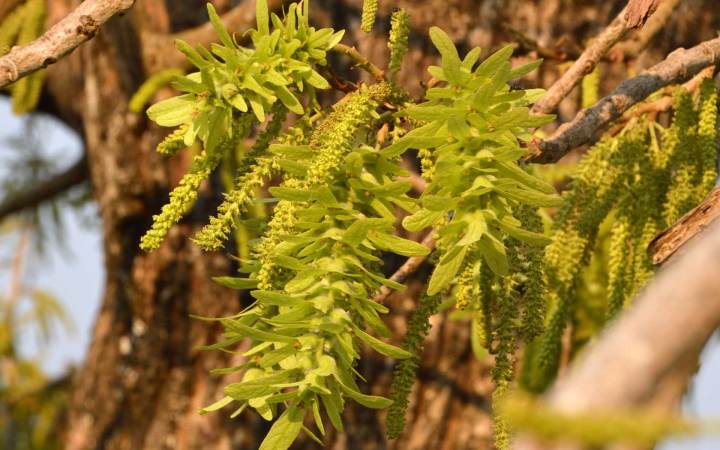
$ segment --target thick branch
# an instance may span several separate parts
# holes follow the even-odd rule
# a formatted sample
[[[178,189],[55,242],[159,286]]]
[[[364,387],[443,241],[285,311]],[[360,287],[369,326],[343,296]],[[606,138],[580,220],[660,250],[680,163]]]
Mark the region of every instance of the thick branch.
[[[13,47],[8,54],[0,58],[0,88],[32,72],[54,63],[94,36],[100,26],[116,14],[124,12],[133,5],[134,0],[86,0],[77,7],[73,12],[49,29],[39,38],[25,45]]]
[[[83,157],[72,166],[54,177],[24,192],[12,196],[0,204],[0,221],[8,216],[38,205],[46,201],[51,199],[88,179],[88,173],[87,160]]]
[[[607,52],[623,37],[630,27],[627,23],[625,17],[629,10],[626,6],[610,24],[591,44],[564,74],[550,87],[545,95],[532,107],[532,112],[538,114],[550,113],[556,109],[558,105],[572,90],[581,80],[584,76],[590,73]]]
[[[574,414],[642,407],[652,401],[657,389],[673,374],[674,367],[691,357],[697,357],[705,344],[720,324],[720,278],[716,275],[720,267],[720,228],[717,224],[690,246],[686,254],[680,255],[676,263],[662,270],[626,313],[594,342],[573,365],[566,376],[560,379],[546,397],[547,404],[559,413]],[[520,439],[514,449],[531,449],[544,448],[532,440]]]
[[[575,147],[596,142],[610,123],[618,118],[631,107],[662,87],[687,81],[708,66],[715,65],[720,61],[720,37],[702,43],[690,49],[679,49],[673,52],[663,61],[644,71],[639,75],[623,82],[610,94],[590,108],[580,111],[572,121],[563,125],[547,140],[532,143],[530,147],[534,154],[528,158],[531,163],[552,163],[557,161]]]

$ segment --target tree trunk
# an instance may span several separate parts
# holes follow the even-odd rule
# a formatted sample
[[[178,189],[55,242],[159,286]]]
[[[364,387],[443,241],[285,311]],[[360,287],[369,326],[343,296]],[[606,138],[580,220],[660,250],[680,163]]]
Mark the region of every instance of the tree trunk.
[[[100,206],[107,281],[87,360],[76,376],[67,429],[67,450],[255,449],[270,426],[250,410],[231,421],[223,411],[201,416],[196,410],[220,398],[229,378],[209,376],[209,370],[236,364],[227,353],[197,350],[197,346],[216,342],[220,331],[216,324],[190,319],[190,314],[215,317],[236,313],[242,306],[237,293],[212,283],[211,276],[231,274],[233,266],[225,254],[203,252],[188,239],[213,211],[219,199],[218,186],[205,186],[190,216],[173,229],[160,250],[147,254],[138,249],[138,241],[188,165],[187,157],[166,158],[154,153],[154,147],[164,134],[143,117],[127,110],[128,100],[144,77],[139,26],[159,32],[203,22],[203,1],[137,0],[132,12],[108,22],[92,40],[51,68],[43,107],[61,117],[83,135],[95,198]],[[327,448],[359,450],[492,449],[489,395],[491,361],[476,362],[469,347],[469,324],[435,317],[410,405],[406,432],[397,441],[387,441],[384,435],[384,415],[349,402],[345,413],[346,433],[327,436]],[[410,10],[416,32],[401,78],[415,95],[419,94],[430,47],[424,36],[429,25],[439,24],[465,47],[480,45],[487,50],[513,38],[499,31],[504,21],[550,44],[565,31],[589,37],[596,32],[579,13],[592,11],[602,25],[624,2],[500,0],[430,0],[423,2],[397,2]],[[312,5],[319,24],[351,28],[350,38],[360,40],[359,49],[381,63],[388,53],[380,34],[361,38],[357,18],[362,1],[318,0]],[[366,354],[358,369],[369,381],[365,386],[374,393],[387,395],[393,363],[375,354]],[[417,282],[405,292],[394,295],[389,302],[394,314],[388,320],[401,338],[405,317],[413,309],[420,290]],[[49,0],[50,24],[65,16],[77,3],[72,0]],[[380,28],[387,29],[387,17],[393,2],[382,2]],[[292,448],[319,448],[306,438]],[[539,74],[538,80],[554,76],[553,68]],[[233,2],[214,1],[220,9]]]

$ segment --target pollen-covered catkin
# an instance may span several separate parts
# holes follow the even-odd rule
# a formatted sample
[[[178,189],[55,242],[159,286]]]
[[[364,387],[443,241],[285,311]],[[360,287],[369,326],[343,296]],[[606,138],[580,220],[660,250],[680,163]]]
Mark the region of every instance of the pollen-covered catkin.
[[[430,328],[429,318],[437,312],[441,299],[440,295],[432,296],[423,295],[420,299],[417,307],[408,321],[408,330],[403,343],[403,348],[412,354],[412,357],[399,361],[394,370],[394,374],[390,390],[393,402],[388,411],[386,423],[388,437],[392,439],[399,437],[405,425],[405,416],[409,400],[409,396],[417,375],[417,370],[421,359],[423,344]]]
[[[388,46],[390,50],[390,61],[388,67],[389,72],[393,73],[398,71],[401,67],[402,61],[408,50],[409,20],[409,15],[405,10],[401,9],[392,13],[391,20],[391,27],[389,37]]]
[[[378,8],[378,0],[364,0],[363,4],[361,22],[361,30],[366,33],[370,33],[372,30],[375,21]]]

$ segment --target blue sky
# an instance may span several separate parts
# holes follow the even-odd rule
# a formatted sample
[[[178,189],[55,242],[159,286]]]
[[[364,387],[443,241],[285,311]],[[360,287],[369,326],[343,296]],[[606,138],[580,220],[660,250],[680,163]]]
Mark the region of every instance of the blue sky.
[[[49,241],[46,256],[32,256],[25,278],[28,284],[45,289],[55,294],[63,304],[76,325],[75,333],[58,335],[49,345],[37,345],[37,340],[30,336],[24,336],[22,351],[41,360],[46,371],[53,375],[61,374],[68,366],[81,362],[88,346],[94,321],[100,302],[104,277],[101,244],[96,208],[89,204],[78,214],[68,210],[63,211],[63,220],[67,225],[64,237],[64,247]],[[711,420],[720,417],[720,345],[715,336],[704,352],[701,370],[694,380],[682,408],[689,416]],[[81,142],[70,132],[51,118],[39,117],[37,126],[40,131],[43,151],[57,161],[60,167],[66,167],[72,164],[81,152]],[[16,150],[10,148],[5,141],[9,137],[24,132],[23,120],[12,115],[8,100],[0,96],[0,176],[4,176],[3,161]],[[662,450],[716,450],[720,448],[720,436],[703,438],[696,437],[668,442],[658,448]],[[4,267],[0,267],[0,288],[4,293],[7,277]]]

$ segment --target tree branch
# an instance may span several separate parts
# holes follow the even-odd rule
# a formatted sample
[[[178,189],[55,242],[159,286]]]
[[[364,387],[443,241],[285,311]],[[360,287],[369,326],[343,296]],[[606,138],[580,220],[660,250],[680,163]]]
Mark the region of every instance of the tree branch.
[[[670,19],[682,0],[663,0],[657,8],[657,10],[648,20],[646,24],[634,39],[628,40],[618,44],[609,51],[610,59],[619,60],[637,57],[641,51],[645,49],[652,39],[663,29]]]
[[[532,142],[529,147],[533,154],[527,158],[530,163],[552,163],[557,161],[575,147],[596,142],[610,123],[618,118],[633,105],[643,100],[662,87],[687,81],[708,66],[717,65],[720,60],[720,38],[715,38],[688,49],[679,49],[673,52],[663,61],[644,71],[640,75],[624,81],[610,94],[590,108],[580,111],[572,121],[562,125],[548,140]]]
[[[683,216],[674,224],[660,233],[652,240],[648,246],[648,251],[654,264],[659,265],[664,263],[670,259],[678,250],[697,236],[720,216],[720,188],[716,188],[711,191],[703,202]]]
[[[591,44],[562,76],[552,84],[546,93],[532,108],[532,112],[536,114],[545,114],[554,111],[558,105],[572,90],[586,74],[590,73],[601,59],[625,34],[630,28],[625,18],[629,7],[625,7]]]
[[[0,222],[8,216],[38,205],[50,199],[87,180],[89,175],[86,157],[83,157],[69,168],[39,185],[6,199],[0,205]]]
[[[49,29],[39,38],[25,45],[13,47],[8,54],[0,58],[0,88],[32,72],[54,63],[94,36],[100,26],[112,17],[129,9],[133,4],[135,0],[86,0],[77,7],[73,12]]]
[[[350,57],[359,67],[360,67],[368,72],[374,77],[375,81],[380,82],[385,80],[384,72],[376,66],[354,48],[343,44],[337,44],[332,50]]]
[[[720,226],[716,224],[700,238],[671,266],[664,268],[627,311],[584,351],[584,355],[574,362],[567,375],[559,380],[545,398],[549,407],[562,414],[579,414],[642,407],[651,403],[658,387],[666,384],[668,377],[674,376],[674,368],[691,357],[696,358],[709,338],[720,325],[720,278],[716,275],[720,266]],[[546,448],[529,438],[520,437],[513,447],[518,450]]]

